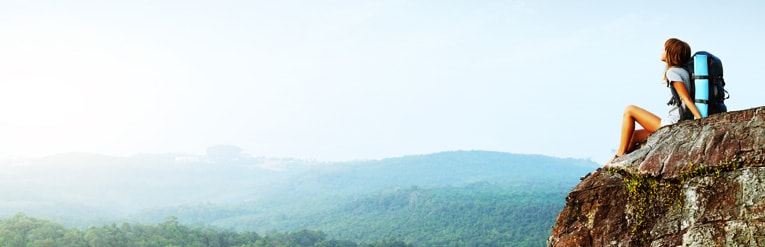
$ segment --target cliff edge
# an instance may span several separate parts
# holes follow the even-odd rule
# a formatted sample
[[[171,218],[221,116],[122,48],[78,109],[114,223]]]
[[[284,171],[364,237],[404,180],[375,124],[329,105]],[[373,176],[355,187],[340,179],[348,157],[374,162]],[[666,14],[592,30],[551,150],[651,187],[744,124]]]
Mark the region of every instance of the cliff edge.
[[[641,148],[618,158],[609,166],[594,172],[582,180],[566,198],[566,205],[559,215],[548,241],[549,246],[765,246],[765,106],[746,110],[717,114],[700,120],[686,121],[661,128],[651,135]]]

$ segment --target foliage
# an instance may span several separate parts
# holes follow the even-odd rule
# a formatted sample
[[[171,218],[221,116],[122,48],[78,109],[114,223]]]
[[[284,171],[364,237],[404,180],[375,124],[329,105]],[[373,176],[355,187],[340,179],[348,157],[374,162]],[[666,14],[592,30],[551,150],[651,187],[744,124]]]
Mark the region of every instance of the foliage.
[[[543,246],[557,215],[565,204],[565,196],[572,187],[559,185],[557,181],[520,182],[479,182],[464,186],[424,187],[416,186],[393,188],[372,193],[310,201],[307,206],[293,208],[291,213],[284,212],[271,214],[251,210],[246,207],[241,208],[242,215],[215,221],[215,225],[226,228],[262,231],[269,229],[288,231],[305,228],[322,230],[330,237],[355,241],[373,241],[379,239],[399,239],[421,246]],[[195,212],[191,215],[209,218],[200,212],[216,212],[206,207],[202,210],[183,209],[182,212]],[[225,208],[226,212],[237,216],[237,209]],[[271,228],[263,228],[264,223]]]
[[[0,217],[12,217],[4,214],[21,211],[81,229],[79,233],[68,229],[61,230],[69,240],[112,245],[130,238],[134,246],[175,246],[194,246],[191,242],[174,242],[179,235],[194,242],[196,235],[208,232],[209,228],[232,229],[234,236],[243,232],[279,232],[260,237],[255,242],[286,243],[289,234],[303,234],[302,244],[318,239],[322,246],[372,246],[404,246],[407,242],[420,246],[543,246],[556,217],[565,202],[565,196],[582,176],[597,166],[593,161],[480,151],[460,151],[377,160],[328,163],[249,157],[230,147],[217,147],[204,156],[182,155],[148,155],[122,158],[75,154],[36,160],[29,165],[0,172],[0,190],[7,198],[5,205],[21,205],[25,206],[0,208]],[[145,234],[137,230],[160,226],[177,229],[184,234]],[[110,226],[116,219],[125,219],[147,225]],[[301,229],[320,229],[322,234],[316,235]],[[179,217],[168,221],[168,214]],[[225,230],[214,234],[228,234]],[[62,246],[61,241],[52,246]]]
[[[127,223],[105,225],[101,227],[93,227],[83,230],[75,228],[66,228],[61,225],[45,220],[29,217],[23,214],[17,214],[10,218],[0,221],[0,245],[11,247],[41,247],[45,246],[78,247],[99,247],[103,246],[116,247],[124,246],[153,247],[172,247],[176,246],[199,247],[263,247],[270,246],[297,247],[409,247],[413,245],[397,240],[385,240],[359,244],[350,241],[327,239],[326,234],[320,231],[305,230],[261,236],[253,232],[235,232],[231,231],[200,228],[192,228],[179,224],[176,217],[168,217],[165,222],[155,225],[131,225]]]
[[[510,189],[503,186],[482,183],[464,187],[451,187],[427,189],[416,187],[384,192],[359,198],[355,202],[347,204],[317,219],[319,227],[340,238],[363,240],[369,240],[375,238],[397,238],[427,246],[543,246],[558,213],[562,209],[567,191],[539,191],[530,186],[524,189]]]

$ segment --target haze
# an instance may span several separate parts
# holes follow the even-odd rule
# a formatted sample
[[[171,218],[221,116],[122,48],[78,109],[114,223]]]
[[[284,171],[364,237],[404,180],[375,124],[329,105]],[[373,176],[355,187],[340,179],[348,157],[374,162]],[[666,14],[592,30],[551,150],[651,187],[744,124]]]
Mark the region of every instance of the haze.
[[[616,147],[621,114],[626,104],[639,104],[663,117],[669,93],[660,80],[664,64],[659,59],[664,40],[673,36],[689,42],[693,50],[707,50],[722,58],[731,97],[728,109],[737,110],[763,105],[764,86],[757,77],[763,64],[762,2],[664,1],[617,2],[542,1],[95,1],[3,1],[0,5],[0,147],[0,157],[13,158],[79,152],[126,156],[143,153],[204,153],[207,148],[218,144],[236,145],[251,155],[326,160],[372,159],[453,150],[487,150],[606,160]]]

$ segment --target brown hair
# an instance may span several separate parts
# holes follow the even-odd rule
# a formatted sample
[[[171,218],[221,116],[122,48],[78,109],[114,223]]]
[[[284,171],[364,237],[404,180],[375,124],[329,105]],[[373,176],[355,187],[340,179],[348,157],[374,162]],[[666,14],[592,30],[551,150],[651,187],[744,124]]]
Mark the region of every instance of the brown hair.
[[[691,50],[689,45],[685,42],[681,40],[674,38],[670,38],[665,42],[664,47],[664,51],[666,52],[665,61],[667,65],[664,72],[664,80],[667,81],[666,72],[672,67],[676,67],[685,65],[689,60],[691,56]]]

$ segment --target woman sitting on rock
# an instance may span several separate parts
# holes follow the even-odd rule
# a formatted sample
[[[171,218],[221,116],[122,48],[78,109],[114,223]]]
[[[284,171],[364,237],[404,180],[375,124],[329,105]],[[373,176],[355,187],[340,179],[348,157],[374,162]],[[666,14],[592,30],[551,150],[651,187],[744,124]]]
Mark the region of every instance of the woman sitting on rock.
[[[623,121],[621,131],[621,140],[614,158],[630,152],[640,143],[646,141],[648,135],[663,126],[677,123],[680,119],[680,107],[686,107],[691,111],[695,118],[700,118],[701,115],[689,95],[688,91],[685,86],[684,82],[690,82],[691,78],[688,72],[682,68],[691,58],[691,50],[689,45],[685,42],[675,38],[670,38],[665,42],[661,60],[666,63],[666,68],[664,74],[664,78],[667,86],[674,89],[682,102],[682,106],[673,106],[667,117],[663,119],[648,111],[637,106],[631,105],[627,106],[623,115]],[[643,129],[635,129],[635,122],[641,125]]]

